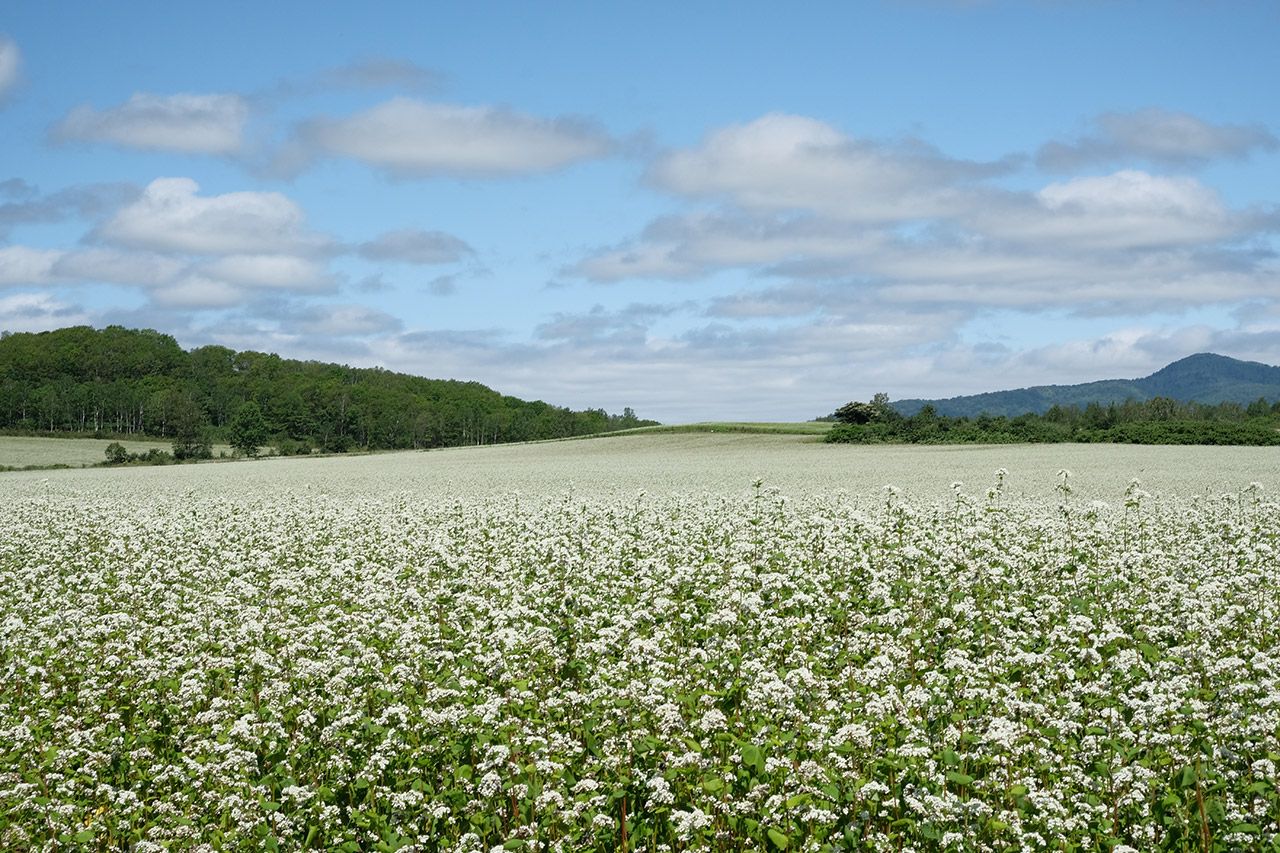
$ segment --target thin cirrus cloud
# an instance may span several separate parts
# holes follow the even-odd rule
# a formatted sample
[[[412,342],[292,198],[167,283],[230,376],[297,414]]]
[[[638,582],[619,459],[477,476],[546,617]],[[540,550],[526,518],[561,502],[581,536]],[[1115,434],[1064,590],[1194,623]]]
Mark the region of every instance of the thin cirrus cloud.
[[[328,155],[354,158],[397,177],[423,177],[433,175],[499,177],[555,170],[577,162],[604,157],[612,151],[613,143],[607,134],[582,120],[569,118],[548,119],[503,109],[431,103],[405,97],[398,97],[345,118],[312,120],[300,129],[300,137],[307,144]]]
[[[311,255],[329,250],[333,244],[332,238],[306,230],[303,210],[282,193],[242,191],[213,196],[200,196],[198,183],[188,178],[160,178],[151,182],[137,200],[121,209],[96,229],[95,236],[110,242],[135,248],[203,255],[262,254],[270,255],[287,254]]]
[[[445,264],[455,262],[473,253],[472,247],[460,239],[440,231],[426,231],[414,228],[406,228],[383,233],[373,240],[362,244],[358,247],[358,254],[365,259],[376,261],[393,261],[421,265]]]
[[[22,60],[21,53],[16,43],[6,35],[0,34],[0,103],[3,103],[5,96],[19,83]]]
[[[1280,140],[1262,125],[1213,124],[1185,113],[1150,108],[1132,113],[1106,112],[1095,118],[1093,131],[1071,142],[1052,141],[1041,147],[1036,156],[1036,164],[1041,170],[1053,172],[1071,172],[1140,159],[1157,165],[1177,168],[1198,166],[1217,159],[1243,159],[1256,152],[1276,151],[1280,146]]]
[[[91,323],[94,319],[81,308],[58,300],[48,293],[16,293],[8,296],[0,297],[0,317],[6,323],[18,323],[27,331],[35,332]]]
[[[321,79],[327,85],[336,88],[373,88],[392,87],[407,90],[433,90],[441,84],[441,77],[439,73],[407,60],[373,57],[333,68],[324,73]]]
[[[110,210],[135,199],[139,193],[139,187],[125,183],[105,183],[74,186],[49,194],[41,193],[38,187],[20,179],[10,179],[0,183],[0,198],[9,199],[0,203],[0,239],[7,238],[10,228],[24,224],[61,222],[74,218],[95,218]]]
[[[51,129],[50,136],[56,142],[104,143],[145,150],[214,155],[233,155],[242,149],[244,128],[249,116],[248,102],[237,94],[185,94],[163,95],[141,93],[134,95],[122,104],[101,111],[85,104],[75,107]]]

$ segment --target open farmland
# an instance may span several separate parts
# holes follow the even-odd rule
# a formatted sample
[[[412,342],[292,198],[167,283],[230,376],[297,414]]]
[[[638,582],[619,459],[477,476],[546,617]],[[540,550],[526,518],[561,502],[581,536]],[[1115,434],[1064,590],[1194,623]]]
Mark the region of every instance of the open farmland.
[[[113,439],[27,437],[23,436],[0,436],[0,468],[49,467],[56,466],[83,467],[97,465],[104,461],[106,448],[113,443]],[[115,441],[129,453],[144,454],[153,449],[158,449],[168,453],[172,447],[171,442],[161,439]],[[230,455],[232,449],[226,445],[213,446],[213,453]]]
[[[365,457],[0,475],[0,849],[137,850],[741,850],[1274,850],[1280,842],[1280,506],[1280,454],[1270,448],[1072,446],[999,447],[835,447],[788,435],[653,435]]]

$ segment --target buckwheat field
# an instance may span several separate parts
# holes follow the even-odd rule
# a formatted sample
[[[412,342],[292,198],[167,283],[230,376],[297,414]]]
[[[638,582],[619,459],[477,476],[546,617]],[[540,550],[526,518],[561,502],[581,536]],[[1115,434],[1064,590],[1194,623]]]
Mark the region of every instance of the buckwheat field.
[[[781,436],[670,435],[364,457],[0,474],[0,850],[393,851],[1280,850],[1280,455],[1270,448],[1046,447],[838,447]]]

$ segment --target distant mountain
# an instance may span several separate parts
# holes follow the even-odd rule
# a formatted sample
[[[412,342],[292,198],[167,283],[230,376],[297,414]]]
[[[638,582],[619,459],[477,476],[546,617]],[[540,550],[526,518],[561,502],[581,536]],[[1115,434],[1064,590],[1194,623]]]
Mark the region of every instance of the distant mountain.
[[[1122,403],[1130,397],[1140,401],[1159,396],[1182,401],[1216,405],[1223,402],[1250,403],[1262,397],[1273,403],[1280,400],[1280,367],[1245,361],[1210,353],[1199,353],[1179,360],[1144,378],[1104,380],[1074,385],[1049,385],[941,399],[906,399],[891,402],[895,410],[904,415],[914,414],[927,404],[932,405],[940,415],[973,417],[984,413],[1014,417],[1028,412],[1043,414],[1055,405],[1085,407],[1094,401],[1103,406]]]

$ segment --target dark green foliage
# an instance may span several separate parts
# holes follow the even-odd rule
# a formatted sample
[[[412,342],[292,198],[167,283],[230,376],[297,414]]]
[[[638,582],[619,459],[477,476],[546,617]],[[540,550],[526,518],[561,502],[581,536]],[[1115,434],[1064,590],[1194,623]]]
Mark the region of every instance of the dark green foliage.
[[[837,422],[848,424],[866,424],[876,417],[877,411],[870,403],[858,402],[849,402],[835,411],[834,417]]]
[[[158,448],[151,448],[143,453],[129,453],[124,446],[117,442],[112,442],[105,450],[105,461],[101,464],[109,466],[128,464],[159,465],[170,464],[178,458]],[[64,465],[56,465],[50,467],[68,467]]]
[[[619,416],[600,410],[577,411],[502,395],[479,383],[428,379],[384,370],[284,359],[277,355],[207,345],[185,353],[172,337],[152,330],[132,330],[114,326],[101,330],[77,327],[39,333],[0,334],[0,431],[34,434],[78,433],[105,436],[151,436],[173,442],[173,459],[207,457],[214,442],[232,442],[232,419],[250,402],[257,408],[266,433],[252,435],[257,447],[274,446],[282,453],[438,447],[571,437],[653,424],[627,409]]]
[[[1131,400],[1105,407],[1092,402],[1082,410],[1075,406],[1054,406],[1042,415],[1026,413],[1013,418],[983,414],[975,418],[942,416],[928,403],[912,417],[889,417],[862,424],[843,424],[832,427],[825,440],[840,443],[966,443],[981,444],[1066,442],[1201,445],[1280,445],[1280,430],[1271,408],[1261,399],[1247,411],[1240,404],[1226,403],[1215,407],[1180,404],[1169,398],[1158,397],[1142,402]],[[1261,413],[1251,417],[1249,411]]]
[[[250,400],[239,407],[230,424],[229,435],[232,448],[245,456],[257,457],[261,446],[267,441],[268,433],[266,422],[256,402]]]

